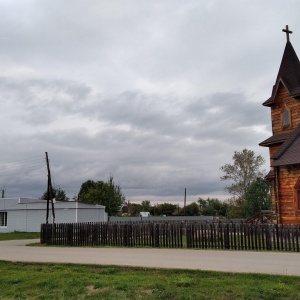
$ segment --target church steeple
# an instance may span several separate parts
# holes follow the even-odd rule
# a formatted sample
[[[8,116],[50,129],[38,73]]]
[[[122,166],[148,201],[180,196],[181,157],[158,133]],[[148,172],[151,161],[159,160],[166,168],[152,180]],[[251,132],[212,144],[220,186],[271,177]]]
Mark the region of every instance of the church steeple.
[[[287,40],[282,59],[279,70],[274,87],[272,93],[271,97],[266,101],[262,105],[270,107],[273,105],[277,89],[280,82],[285,86],[290,96],[299,100],[300,96],[300,63],[297,55],[289,39],[289,34],[292,33],[288,28],[288,24],[283,30],[287,35]]]

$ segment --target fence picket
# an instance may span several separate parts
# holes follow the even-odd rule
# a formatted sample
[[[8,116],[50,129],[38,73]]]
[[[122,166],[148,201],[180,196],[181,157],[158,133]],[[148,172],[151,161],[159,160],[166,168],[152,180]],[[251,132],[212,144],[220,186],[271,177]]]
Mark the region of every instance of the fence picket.
[[[299,225],[294,226],[297,228],[295,228],[296,232],[295,234],[296,236],[296,251],[299,252],[299,232],[300,234],[299,229]]]

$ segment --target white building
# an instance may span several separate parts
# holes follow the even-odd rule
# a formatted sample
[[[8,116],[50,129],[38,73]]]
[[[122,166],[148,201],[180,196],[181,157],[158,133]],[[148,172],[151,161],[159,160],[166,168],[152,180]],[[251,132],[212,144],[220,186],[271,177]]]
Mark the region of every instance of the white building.
[[[17,231],[24,232],[39,232],[41,228],[41,224],[46,222],[47,200],[20,198],[0,198],[0,233]],[[105,206],[89,204],[77,202],[58,202],[54,202],[56,223],[68,223],[91,222],[103,222],[107,221],[107,215],[105,211]],[[49,223],[52,223],[52,216],[51,203],[49,203]]]
[[[140,212],[140,217],[143,217],[141,218],[146,217],[150,217],[151,216],[150,212]]]

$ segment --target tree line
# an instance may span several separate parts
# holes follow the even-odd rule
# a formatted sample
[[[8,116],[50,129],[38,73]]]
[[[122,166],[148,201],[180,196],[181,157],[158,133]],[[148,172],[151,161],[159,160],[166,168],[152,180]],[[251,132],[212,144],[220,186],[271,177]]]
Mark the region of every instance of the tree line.
[[[223,181],[229,181],[230,185],[226,186],[225,189],[231,197],[226,200],[221,200],[217,198],[200,198],[196,201],[183,207],[172,203],[166,203],[151,205],[150,200],[144,200],[140,204],[127,202],[120,186],[115,183],[112,175],[107,181],[98,181],[88,180],[81,185],[78,195],[73,200],[85,203],[104,205],[109,216],[121,215],[126,216],[137,216],[141,212],[150,212],[152,216],[163,215],[177,215],[196,216],[200,215],[211,216],[217,216],[231,218],[246,218],[252,216],[261,210],[267,210],[271,209],[271,201],[268,183],[263,179],[263,173],[260,169],[264,163],[264,159],[261,155],[256,156],[253,150],[245,149],[239,152],[235,151],[232,159],[232,163],[227,163],[219,168],[224,174],[220,179]],[[65,191],[58,187],[52,189],[52,194],[57,201],[68,201],[70,200],[66,195]],[[42,195],[41,199],[47,199],[48,195],[47,191]]]
[[[139,212],[149,212],[153,216],[160,216],[164,215],[169,216],[197,216],[201,215],[212,216],[226,216],[226,212],[227,204],[216,198],[207,198],[206,200],[199,198],[197,202],[193,202],[189,204],[185,207],[181,207],[178,205],[170,203],[166,203],[151,205],[150,200],[145,200],[140,203],[131,203],[130,201],[126,202],[122,209],[122,216],[139,216]]]

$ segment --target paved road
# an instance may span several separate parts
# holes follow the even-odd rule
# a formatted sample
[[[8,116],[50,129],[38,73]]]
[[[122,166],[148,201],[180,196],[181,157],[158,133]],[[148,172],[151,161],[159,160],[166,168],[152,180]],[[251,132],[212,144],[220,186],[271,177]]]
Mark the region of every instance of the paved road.
[[[43,262],[71,263],[90,264],[117,265],[168,268],[195,269],[237,272],[295,275],[300,276],[300,253],[288,253],[266,252],[201,250],[164,249],[118,248],[54,247],[29,247],[25,245],[34,242],[39,242],[39,240],[21,240],[17,241],[0,241],[0,260],[12,261]]]

